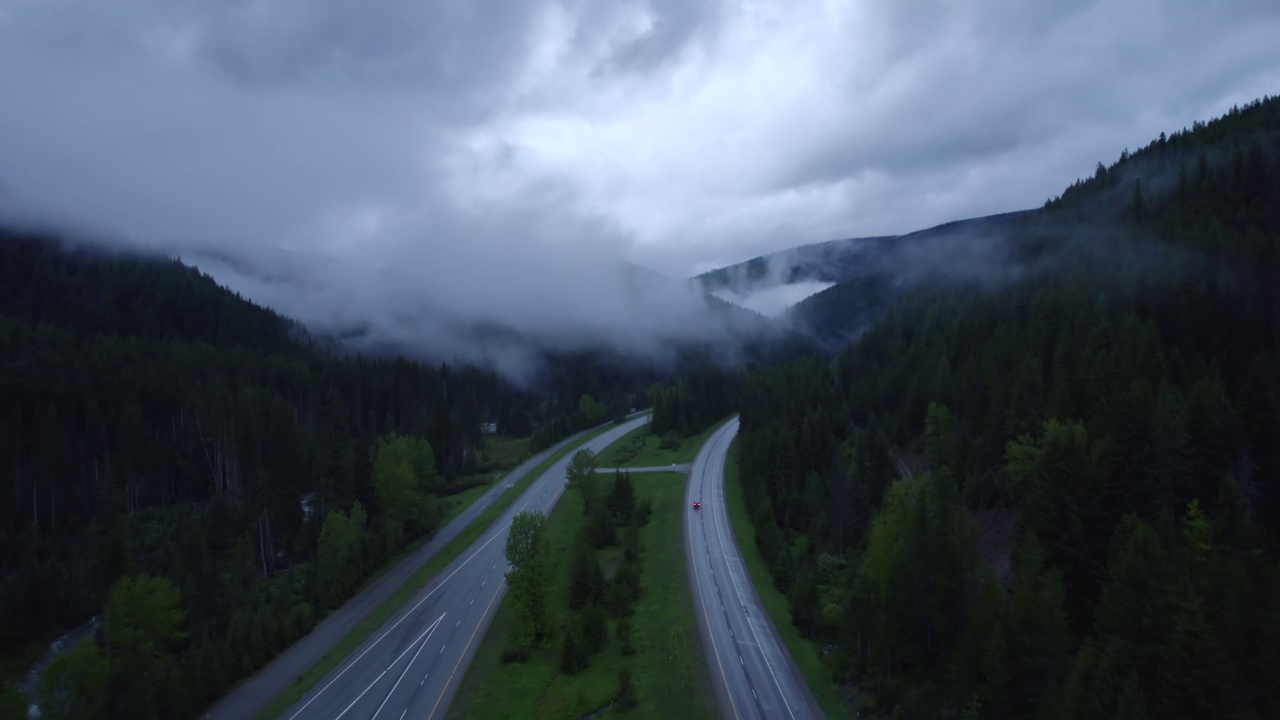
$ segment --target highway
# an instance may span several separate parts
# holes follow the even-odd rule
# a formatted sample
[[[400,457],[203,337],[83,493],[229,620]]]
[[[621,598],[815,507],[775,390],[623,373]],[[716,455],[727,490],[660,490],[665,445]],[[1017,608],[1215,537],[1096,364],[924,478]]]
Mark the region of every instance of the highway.
[[[511,487],[535,467],[566,445],[576,441],[579,435],[575,435],[527,459],[446,524],[424,544],[326,618],[309,633],[287,649],[256,674],[238,685],[201,716],[204,720],[240,720],[256,716],[298,676],[316,663],[360,622],[382,603]]]
[[[506,534],[514,514],[526,510],[549,512],[563,491],[570,454],[554,464],[526,490],[498,520],[411,599],[391,619],[281,717],[293,720],[352,718],[442,718],[450,700],[505,591],[504,573],[508,570],[504,556]],[[212,709],[208,717],[253,717],[275,694],[253,693],[252,683],[265,684],[257,675]],[[560,444],[524,463],[462,515],[473,518],[496,499],[503,489],[557,449]],[[649,420],[647,413],[609,429],[581,446],[597,453]],[[278,676],[288,671],[285,685],[310,665],[287,659],[293,647],[270,666],[282,665],[276,673],[265,673],[275,686],[281,684]],[[272,687],[267,692],[279,693],[284,687]],[[351,621],[351,625],[367,614],[367,610]],[[330,648],[336,638],[325,638]]]
[[[802,720],[824,716],[797,667],[784,647],[753,586],[732,533],[725,502],[724,466],[730,444],[738,430],[739,422],[736,417],[709,437],[694,461],[686,496],[684,534],[694,606],[704,650],[724,718],[733,719]],[[693,510],[694,501],[702,502],[701,510]]]

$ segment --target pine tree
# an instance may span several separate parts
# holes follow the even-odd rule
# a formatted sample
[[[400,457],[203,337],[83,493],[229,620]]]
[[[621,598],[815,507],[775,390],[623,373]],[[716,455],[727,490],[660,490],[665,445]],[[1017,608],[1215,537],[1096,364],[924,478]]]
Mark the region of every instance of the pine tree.
[[[575,629],[572,622],[566,629],[561,651],[560,670],[566,674],[573,675],[587,667],[588,661],[586,650],[578,637],[576,628]]]
[[[617,691],[615,691],[614,700],[618,707],[624,711],[629,710],[637,706],[638,700],[634,684],[630,670],[624,667],[619,671]]]
[[[581,638],[586,648],[589,653],[599,653],[606,647],[608,639],[607,625],[603,613],[597,605],[591,604],[584,608],[578,616],[581,627]]]

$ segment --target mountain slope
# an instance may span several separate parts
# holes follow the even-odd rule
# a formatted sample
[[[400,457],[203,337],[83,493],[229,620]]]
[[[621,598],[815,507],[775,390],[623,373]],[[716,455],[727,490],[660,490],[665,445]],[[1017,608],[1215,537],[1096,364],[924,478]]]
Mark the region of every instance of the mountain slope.
[[[428,367],[404,358],[365,358],[316,343],[292,321],[235,295],[180,261],[68,245],[44,234],[0,230],[0,481],[6,500],[0,513],[0,657],[7,674],[22,671],[30,648],[43,649],[48,639],[105,611],[116,613],[99,648],[92,640],[73,655],[54,692],[73,699],[82,717],[193,717],[238,678],[253,671],[344,600],[372,569],[439,524],[445,495],[467,486],[456,479],[477,473],[482,420],[497,420],[512,433],[554,427],[566,433],[576,424],[583,385],[567,387],[572,396],[520,392],[491,372],[467,366]],[[620,381],[608,384],[578,365],[577,383],[587,383],[610,415],[633,406]],[[136,639],[158,628],[127,625],[148,615],[174,620],[142,650]],[[102,677],[103,684],[77,685],[85,677]]]
[[[1220,120],[1164,136],[1131,154],[1127,150],[1111,167],[1099,163],[1093,177],[1076,182],[1042,208],[958,221],[901,236],[841,240],[797,247],[704,274],[697,279],[709,290],[742,301],[770,289],[813,282],[830,283],[789,308],[781,317],[833,351],[856,338],[906,292],[922,288],[945,289],[993,287],[1087,263],[1099,263],[1103,269],[1122,258],[1112,257],[1117,236],[1130,234],[1128,223],[1154,205],[1185,197],[1205,184],[1211,172],[1231,172],[1226,192],[1236,193],[1248,203],[1263,202],[1255,188],[1266,186],[1263,158],[1280,151],[1280,131],[1274,125],[1275,99],[1237,109]],[[1189,261],[1176,250],[1154,244],[1142,250],[1152,255],[1144,259],[1165,269]]]
[[[1011,262],[1004,277],[946,272],[865,293],[858,301],[881,297],[880,317],[830,363],[788,363],[751,374],[742,393],[739,475],[760,551],[789,603],[789,620],[826,653],[833,679],[880,717],[1272,717],[1280,714],[1280,688],[1271,679],[1280,650],[1280,144],[1280,100],[1268,99],[1236,110],[1221,119],[1160,139],[1014,223],[994,243]],[[837,327],[854,327],[837,292],[822,300]]]

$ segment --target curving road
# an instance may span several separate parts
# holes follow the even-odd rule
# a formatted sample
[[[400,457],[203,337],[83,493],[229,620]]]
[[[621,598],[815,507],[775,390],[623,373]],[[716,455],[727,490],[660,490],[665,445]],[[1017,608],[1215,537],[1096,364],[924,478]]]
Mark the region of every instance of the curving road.
[[[508,570],[504,555],[506,535],[514,515],[524,510],[549,512],[563,491],[570,454],[553,464],[498,520],[360,647],[281,717],[291,720],[322,720],[387,718],[391,720],[442,718],[471,658],[505,591],[504,573]],[[611,428],[581,446],[597,452],[649,420],[646,415]]]
[[[784,647],[751,582],[730,527],[724,495],[724,465],[730,444],[740,425],[736,417],[709,437],[694,461],[686,498],[684,536],[695,609],[703,644],[724,717],[734,720],[757,718],[772,720],[798,720],[824,717],[797,667]],[[701,511],[691,508],[694,501],[702,502]]]
[[[295,678],[315,664],[362,620],[378,607],[414,574],[528,472],[567,444],[575,442],[580,434],[575,435],[527,459],[446,524],[430,539],[393,568],[382,575],[252,677],[239,684],[227,695],[212,706],[201,716],[203,720],[240,720],[256,716],[273,699],[288,688]]]

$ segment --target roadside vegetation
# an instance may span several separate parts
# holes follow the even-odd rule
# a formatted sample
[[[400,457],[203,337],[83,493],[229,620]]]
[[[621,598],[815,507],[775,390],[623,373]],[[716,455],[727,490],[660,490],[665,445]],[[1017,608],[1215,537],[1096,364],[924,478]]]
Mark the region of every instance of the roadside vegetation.
[[[1076,184],[1011,230],[1010,246],[1046,271],[994,287],[933,283],[905,290],[880,320],[831,362],[806,358],[751,371],[740,394],[741,435],[734,448],[740,496],[764,570],[752,567],[766,605],[778,619],[778,593],[798,635],[824,650],[824,666],[863,717],[1040,718],[1113,717],[1280,717],[1280,687],[1273,680],[1280,651],[1280,371],[1280,156],[1280,99],[1269,99],[1156,141]],[[912,474],[900,478],[894,448],[920,457]]]
[[[673,428],[660,436],[654,433],[652,423],[644,425],[628,434],[605,450],[599,457],[599,466],[624,468],[655,467],[691,463],[706,439],[728,419],[716,423],[701,433],[686,437]]]
[[[494,435],[486,438],[483,446],[477,449],[476,469],[481,474],[503,471],[512,469],[532,455],[529,436]]]
[[[402,606],[482,535],[489,527],[524,491],[527,487],[563,457],[584,443],[609,429],[605,426],[584,434],[580,439],[553,453],[523,476],[513,487],[507,490],[461,532],[403,584],[385,601],[361,621],[320,660],[305,672],[258,714],[258,720],[273,720],[295,703],[357,648],[376,630],[385,624]],[[390,562],[369,580],[370,583],[404,557],[400,556]],[[460,512],[464,506],[459,505],[453,513]]]
[[[756,530],[749,518],[739,476],[739,439],[735,438],[726,459],[725,470],[725,495],[728,514],[736,543],[740,551],[750,578],[786,648],[803,674],[808,685],[824,711],[832,718],[849,716],[850,712],[841,696],[839,688],[832,679],[832,669],[823,661],[821,645],[816,640],[804,637],[794,622],[787,596],[777,588],[770,570],[756,543]]]
[[[681,529],[684,474],[672,473],[598,475],[590,451],[578,451],[567,475],[569,489],[548,518],[525,512],[517,519],[508,543],[509,590],[450,707],[449,718],[540,719],[580,718],[594,712],[670,720],[716,717],[715,699],[700,650],[687,578]]]

